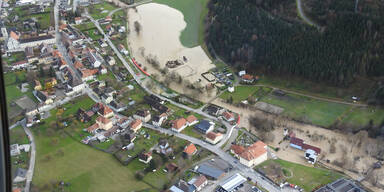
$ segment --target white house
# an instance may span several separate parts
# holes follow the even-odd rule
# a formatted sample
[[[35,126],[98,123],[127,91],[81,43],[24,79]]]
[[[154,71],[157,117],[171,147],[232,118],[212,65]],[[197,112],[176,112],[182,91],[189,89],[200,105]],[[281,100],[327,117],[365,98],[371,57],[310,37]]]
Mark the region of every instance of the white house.
[[[162,114],[158,116],[154,116],[152,120],[152,124],[156,126],[161,126],[163,122],[167,119],[167,115],[166,113],[162,113]]]
[[[90,51],[88,55],[88,57],[94,68],[96,68],[100,67],[101,63],[101,61],[97,54],[94,52]]]
[[[229,86],[231,87],[228,87],[228,91],[231,93],[232,93],[236,90],[235,89],[233,86]]]
[[[239,72],[238,74],[240,77],[246,74],[246,71],[244,70],[240,71]]]

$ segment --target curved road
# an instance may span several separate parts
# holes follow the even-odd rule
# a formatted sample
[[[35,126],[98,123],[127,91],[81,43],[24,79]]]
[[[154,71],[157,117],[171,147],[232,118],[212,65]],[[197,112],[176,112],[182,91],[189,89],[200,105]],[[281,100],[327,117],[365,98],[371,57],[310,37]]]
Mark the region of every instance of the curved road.
[[[301,18],[308,24],[317,28],[318,29],[320,29],[320,26],[319,26],[314,22],[309,19],[304,13],[303,9],[302,8],[302,4],[301,0],[296,0],[296,2],[298,13],[300,17]]]

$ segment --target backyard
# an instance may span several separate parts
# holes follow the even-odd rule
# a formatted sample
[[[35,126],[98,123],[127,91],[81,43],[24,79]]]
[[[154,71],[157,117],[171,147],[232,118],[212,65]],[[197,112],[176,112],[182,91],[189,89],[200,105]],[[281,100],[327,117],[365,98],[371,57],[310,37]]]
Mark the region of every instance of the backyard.
[[[90,13],[93,18],[97,20],[98,19],[105,18],[109,13],[111,11],[115,9],[117,9],[118,8],[110,3],[106,2],[103,1],[103,3],[92,5],[89,7]]]
[[[235,90],[232,94],[228,91],[226,91],[220,95],[220,98],[226,101],[228,101],[232,96],[232,103],[239,103],[244,100],[247,100],[248,97],[253,96],[260,99],[261,98],[268,94],[271,90],[271,89],[267,87],[247,86],[237,86],[236,85]]]
[[[303,188],[305,192],[306,191],[311,191],[318,187],[329,183],[336,180],[343,176],[340,174],[326,169],[315,167],[309,167],[294,163],[278,159],[279,160],[268,160],[257,166],[255,169],[259,169],[265,173],[269,178],[280,184],[285,181]]]

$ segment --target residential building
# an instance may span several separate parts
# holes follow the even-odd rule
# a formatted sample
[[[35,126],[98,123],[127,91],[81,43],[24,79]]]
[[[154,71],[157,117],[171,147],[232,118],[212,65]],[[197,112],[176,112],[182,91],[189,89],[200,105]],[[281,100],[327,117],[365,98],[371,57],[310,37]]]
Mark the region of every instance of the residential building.
[[[124,134],[124,139],[130,142],[130,143],[134,142],[135,138],[136,140],[136,136],[135,132],[131,131],[127,132],[129,133]]]
[[[96,68],[100,67],[101,63],[102,63],[101,59],[97,54],[96,52],[90,51],[89,50],[88,57],[90,62],[91,62],[93,67]]]
[[[111,108],[106,105],[105,105],[102,103],[99,103],[95,104],[92,108],[92,110],[105,118],[110,118],[114,116],[114,114]]]
[[[173,163],[168,163],[165,167],[166,172],[172,173],[176,171],[178,168],[178,167],[175,163],[171,162]]]
[[[192,155],[196,154],[197,150],[196,146],[192,143],[191,143],[185,147],[183,152],[189,156],[194,156]]]
[[[47,92],[43,91],[35,91],[33,92],[35,96],[39,101],[40,102],[45,104],[49,104],[53,103],[53,100],[54,96],[50,96]]]
[[[15,173],[14,176],[15,174],[13,181],[13,183],[17,183],[25,181],[26,179],[27,170],[21,168],[17,168]]]
[[[185,118],[180,118],[178,119],[173,121],[172,126],[172,130],[176,132],[180,132],[185,129],[188,125],[188,124]]]
[[[112,98],[114,97],[106,94],[102,94],[101,97],[102,101],[107,104],[108,104],[113,101],[114,98]]]
[[[74,20],[75,20],[75,24],[77,24],[77,25],[82,23],[83,21],[84,20],[80,17],[75,17]]]
[[[116,63],[115,59],[113,58],[115,57],[110,56],[106,56],[106,62],[111,66],[115,65]]]
[[[216,144],[221,140],[223,139],[223,134],[219,133],[216,133],[212,131],[210,132],[208,132],[206,136],[206,141],[207,141],[212,144]]]
[[[99,129],[99,125],[96,123],[94,123],[94,124],[87,128],[86,131],[92,134],[97,133],[95,132]]]
[[[11,70],[16,70],[25,69],[29,66],[29,62],[26,60],[21,60],[23,61],[19,61],[11,64]]]
[[[96,122],[98,125],[100,129],[109,130],[111,127],[112,129],[113,124],[111,120],[102,116],[99,116],[96,120]]]
[[[20,155],[20,149],[18,144],[12,144],[10,147],[10,152],[11,156],[15,156]]]
[[[267,160],[267,145],[265,144],[261,141],[258,141],[246,148],[238,145],[232,145],[231,147],[231,151],[236,157],[240,159],[240,163],[249,167],[252,167],[257,165]]]
[[[213,131],[215,124],[216,123],[206,120],[201,120],[199,123],[194,126],[195,129],[200,132],[204,134],[208,134],[206,133]]]
[[[133,116],[135,119],[139,119],[146,123],[147,122],[151,119],[151,115],[149,110],[138,110]]]
[[[152,120],[152,124],[156,126],[159,126],[159,128],[166,119],[167,119],[167,114],[165,113],[163,113],[157,116],[154,116]]]
[[[38,91],[42,90],[42,88],[41,84],[39,80],[34,80],[34,85],[35,83],[34,88],[34,90]]]
[[[114,100],[109,103],[112,109],[113,109],[118,112],[121,112],[127,109],[127,106],[125,104],[118,102]]]
[[[54,44],[56,41],[55,37],[51,35],[40,35],[42,36],[29,37],[31,38],[24,39],[20,39],[19,42],[20,43],[19,45],[21,49],[25,49],[27,47],[34,47],[44,43],[45,44]]]
[[[199,176],[193,178],[187,183],[194,186],[196,190],[197,191],[201,191],[208,183],[208,182],[207,178],[203,175],[199,175]]]
[[[142,121],[140,119],[136,119],[132,121],[130,125],[130,129],[136,133],[142,126]]]
[[[197,118],[193,115],[189,115],[186,119],[188,124],[188,126],[192,126],[198,123],[199,122]]]
[[[224,119],[225,120],[229,122],[236,120],[235,119],[233,113],[226,111],[222,113],[222,115]]]
[[[141,152],[143,153],[139,154],[138,158],[140,159],[138,160],[144,163],[147,164],[152,160],[152,152]]]

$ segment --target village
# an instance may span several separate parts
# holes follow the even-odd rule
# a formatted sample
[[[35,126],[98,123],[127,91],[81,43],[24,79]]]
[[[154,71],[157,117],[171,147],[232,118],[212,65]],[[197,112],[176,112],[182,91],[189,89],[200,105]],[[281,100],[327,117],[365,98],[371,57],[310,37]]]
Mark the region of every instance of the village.
[[[80,0],[75,3],[71,0],[49,1],[20,0],[2,2],[0,13],[2,63],[5,73],[7,103],[11,134],[17,135],[11,142],[11,149],[14,191],[124,191],[139,190],[183,192],[208,191],[226,192],[295,191],[337,192],[368,191],[357,182],[342,171],[332,169],[319,161],[325,150],[302,137],[299,131],[287,128],[275,132],[279,139],[278,147],[252,131],[240,113],[219,103],[205,103],[184,92],[179,93],[180,87],[172,90],[149,74],[155,70],[143,63],[139,55],[136,61],[131,49],[132,45],[127,43],[127,34],[135,31],[127,22],[126,11],[109,2]],[[237,85],[253,86],[261,79],[242,70],[237,73],[226,67],[206,67],[188,76],[192,81],[203,82],[201,90],[208,92],[213,89],[219,93],[206,98],[219,98],[230,104],[248,105],[257,102],[258,109],[274,114],[280,114],[285,110],[278,106],[258,101],[272,91],[261,88],[250,95],[255,97],[235,98],[242,92]],[[172,70],[191,67],[195,57],[184,56],[177,63],[168,61],[163,63]],[[90,173],[111,175],[130,181],[120,185],[112,180],[103,181],[104,187],[96,187],[100,179],[91,178]],[[279,157],[285,150],[294,152],[289,154],[299,161],[289,162]],[[81,174],[87,175],[89,188],[82,188]],[[126,5],[135,7],[145,2],[130,1]],[[55,162],[63,162],[62,170],[57,170]],[[274,94],[285,96],[285,91],[273,90]],[[382,165],[378,160],[373,169],[380,169]],[[184,71],[176,73],[182,78]],[[90,156],[86,161],[82,154]],[[76,161],[78,165],[74,165],[68,161]]]

